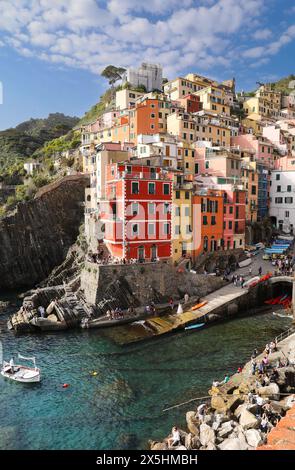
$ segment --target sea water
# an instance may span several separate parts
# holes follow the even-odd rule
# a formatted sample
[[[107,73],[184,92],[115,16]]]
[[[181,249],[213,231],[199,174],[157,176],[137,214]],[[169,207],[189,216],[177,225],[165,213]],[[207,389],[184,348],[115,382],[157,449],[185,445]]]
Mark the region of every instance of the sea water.
[[[163,338],[127,347],[121,347],[112,343],[108,330],[75,330],[51,334],[16,335],[6,329],[7,315],[0,316],[0,337],[4,351],[4,358],[8,360],[19,353],[29,356],[34,355],[41,370],[42,380],[40,384],[27,384],[15,383],[0,377],[0,449],[145,449],[149,439],[162,439],[169,433],[173,425],[185,426],[185,412],[194,409],[194,403],[166,412],[161,411],[166,407],[197,397],[205,396],[213,380],[222,380],[226,373],[233,373],[250,358],[251,352],[255,347],[260,348],[291,325],[290,319],[275,316],[270,313],[248,318],[243,318],[210,327],[201,331],[183,332]],[[63,388],[63,384],[68,384],[68,388]]]

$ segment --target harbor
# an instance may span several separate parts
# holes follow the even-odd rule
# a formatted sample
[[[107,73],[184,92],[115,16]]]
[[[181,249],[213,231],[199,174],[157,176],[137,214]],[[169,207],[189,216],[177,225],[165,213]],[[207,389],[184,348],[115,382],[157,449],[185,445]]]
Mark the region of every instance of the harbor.
[[[245,363],[254,347],[262,347],[269,340],[288,328],[292,322],[285,316],[281,317],[269,313],[250,318],[241,318],[190,334],[183,330],[176,335],[162,337],[159,341],[131,345],[126,350],[108,339],[108,330],[76,330],[38,335],[15,335],[6,328],[7,315],[0,316],[0,335],[6,359],[21,351],[27,355],[35,355],[42,370],[42,382],[29,388],[3,380],[0,391],[1,449],[146,449],[150,438],[155,440],[166,434],[173,424],[185,426],[185,410],[189,410],[190,406],[165,413],[161,411],[173,404],[206,394],[214,379],[223,379],[225,373],[233,374],[239,366]],[[14,407],[6,406],[13,401]],[[68,382],[68,388],[61,387]]]

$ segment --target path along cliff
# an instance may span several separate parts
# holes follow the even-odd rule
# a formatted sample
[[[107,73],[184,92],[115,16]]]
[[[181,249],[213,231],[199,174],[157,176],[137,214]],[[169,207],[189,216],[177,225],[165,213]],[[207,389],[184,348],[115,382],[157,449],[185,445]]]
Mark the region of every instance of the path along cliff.
[[[71,175],[63,178],[40,189],[33,200],[27,202],[19,203],[16,209],[10,214],[0,220],[0,290],[30,288],[46,278],[54,268],[63,262],[71,245],[75,242],[84,216],[84,205],[83,205],[85,190],[89,183],[89,177],[85,175]]]

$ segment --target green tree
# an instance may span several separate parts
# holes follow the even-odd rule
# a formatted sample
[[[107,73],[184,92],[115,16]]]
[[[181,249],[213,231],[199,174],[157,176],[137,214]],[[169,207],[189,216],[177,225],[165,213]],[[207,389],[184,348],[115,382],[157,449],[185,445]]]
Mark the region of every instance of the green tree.
[[[114,65],[109,65],[102,71],[101,76],[105,78],[109,81],[109,84],[113,87],[114,85],[117,81],[122,79],[122,77],[123,73],[127,70],[125,68],[113,66]]]

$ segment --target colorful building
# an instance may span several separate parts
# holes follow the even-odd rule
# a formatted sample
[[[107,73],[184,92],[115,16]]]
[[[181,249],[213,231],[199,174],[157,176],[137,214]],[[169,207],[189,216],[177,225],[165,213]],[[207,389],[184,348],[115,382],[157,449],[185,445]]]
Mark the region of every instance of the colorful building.
[[[109,164],[107,168],[106,195],[107,206],[101,215],[101,219],[105,224],[105,234],[104,241],[112,256],[124,260],[136,259],[140,261],[150,261],[158,259],[171,259],[171,215],[172,193],[172,175],[163,172],[161,168],[153,168],[146,166],[127,164]]]

